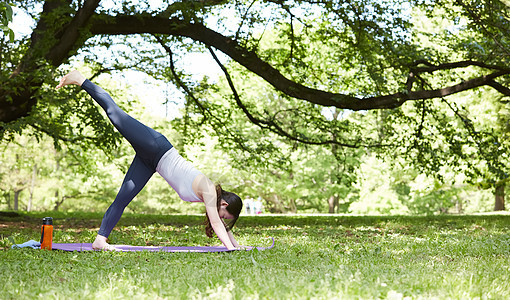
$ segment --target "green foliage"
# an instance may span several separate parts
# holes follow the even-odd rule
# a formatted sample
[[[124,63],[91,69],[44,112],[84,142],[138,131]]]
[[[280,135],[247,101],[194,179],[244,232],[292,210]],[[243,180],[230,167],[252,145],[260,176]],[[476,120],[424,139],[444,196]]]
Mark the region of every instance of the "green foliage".
[[[0,209],[14,209],[14,193],[19,192],[18,209],[31,211],[52,211],[50,210],[104,212],[114,199],[126,172],[134,156],[134,152],[127,142],[120,139],[120,135],[113,127],[100,107],[87,95],[77,89],[61,89],[57,97],[53,98],[47,97],[47,101],[39,104],[37,113],[31,116],[34,128],[50,128],[47,134],[36,130],[24,129],[24,135],[13,135],[11,140],[4,139],[1,143],[0,166]],[[163,179],[156,179],[144,189],[126,210],[133,212],[199,212],[196,206],[183,208],[176,194]],[[104,77],[100,83],[114,97],[118,104],[132,115],[159,130],[167,125],[165,121],[143,114],[144,108],[139,102],[136,95],[120,89],[117,84]],[[169,136],[173,132],[164,132]]]
[[[1,1],[3,2],[0,2],[0,29],[4,34],[8,36],[11,43],[14,42],[15,37],[14,34],[13,30],[9,27],[9,23],[12,22],[13,15],[12,4],[5,2]]]
[[[190,99],[186,104],[184,116],[173,121],[173,127],[184,133],[176,146],[193,152],[214,153],[213,157],[201,157],[198,162],[221,160],[224,155],[228,155],[228,164],[207,172],[210,166],[205,165],[203,170],[211,176],[226,179],[242,194],[253,198],[261,197],[265,199],[268,211],[275,212],[293,212],[306,210],[317,211],[327,211],[327,199],[331,197],[344,199],[354,179],[353,171],[356,167],[360,151],[356,149],[344,149],[337,146],[303,145],[295,141],[283,138],[265,126],[257,126],[248,122],[247,117],[237,105],[221,79],[217,87],[211,86],[206,90],[193,95],[207,100]],[[246,108],[251,114],[274,120],[291,135],[312,141],[326,139],[334,135],[345,135],[349,126],[351,131],[357,125],[348,118],[338,117],[337,122],[327,122],[320,107],[292,100],[273,93],[270,87],[249,74],[233,67],[232,76],[242,80],[236,83],[236,89]],[[214,115],[209,113],[209,109],[214,109]],[[345,207],[347,201],[341,201]]]
[[[275,238],[275,248],[267,251],[242,251],[231,253],[214,253],[92,252],[84,253],[34,250],[30,249],[10,250],[9,235],[18,243],[38,238],[41,214],[29,214],[16,218],[1,218],[10,224],[3,228],[0,240],[1,277],[0,284],[4,287],[0,292],[1,299],[40,297],[72,298],[78,294],[84,299],[103,297],[119,299],[132,298],[152,298],[249,299],[254,298],[291,299],[309,299],[356,298],[369,299],[440,298],[459,299],[492,298],[504,299],[510,297],[510,287],[507,279],[510,275],[508,233],[510,222],[508,215],[441,217],[347,217],[318,216],[242,217],[236,225],[235,233],[242,244],[268,246],[270,236]],[[188,216],[169,216],[126,215],[122,219],[122,225],[111,235],[115,244],[191,246],[217,244],[217,240],[208,240],[201,231],[200,217]],[[54,242],[90,242],[102,215],[80,214],[59,214],[55,216]]]
[[[93,200],[111,199],[120,176],[130,162],[129,148],[122,146],[121,138],[98,109],[84,94],[70,88],[54,91],[55,79],[64,74],[67,61],[85,71],[89,77],[114,70],[137,69],[158,79],[172,82],[186,93],[182,117],[172,121],[154,120],[151,126],[176,128],[167,132],[178,149],[208,174],[244,196],[263,197],[269,212],[306,212],[409,213],[431,214],[451,210],[468,198],[459,195],[473,191],[464,184],[490,189],[508,181],[508,99],[493,91],[484,88],[433,100],[415,100],[395,109],[356,112],[326,107],[288,97],[264,81],[277,71],[257,75],[235,63],[222,58],[228,79],[198,78],[188,69],[190,58],[186,53],[207,52],[209,48],[189,38],[160,34],[99,35],[91,37],[87,27],[76,28],[80,35],[61,61],[53,62],[50,50],[66,40],[62,35],[80,6],[78,2],[58,2],[42,15],[36,8],[42,1],[28,1],[18,4],[44,29],[13,43],[1,39],[0,94],[5,95],[5,107],[21,94],[35,104],[27,116],[0,126],[0,134],[4,142],[17,140],[22,135],[33,136],[66,167],[57,173],[59,180],[47,181],[40,207],[49,208],[51,190],[62,186],[65,197],[91,190]],[[149,1],[122,1],[107,7],[99,6],[89,22],[112,15],[157,16],[161,18],[174,18],[195,24],[203,24],[220,34],[234,38],[239,47],[257,55],[289,79],[312,88],[368,99],[387,94],[437,89],[487,74],[490,68],[506,70],[508,65],[508,5],[500,1],[356,1],[347,2],[280,1],[219,1],[187,1],[153,6]],[[129,208],[135,211],[183,211],[174,206],[175,195],[161,181],[149,186]],[[16,168],[15,156],[10,153],[9,165],[2,174],[5,195],[26,184],[10,182],[5,178],[27,178],[31,166],[44,164],[27,155],[26,169]],[[460,61],[474,61],[491,65],[483,67],[446,68],[429,72],[414,70]],[[8,25],[11,18],[10,5],[0,5],[1,22]],[[487,196],[479,194],[471,207],[486,208]],[[126,100],[123,107],[140,117],[139,109]],[[97,174],[116,173],[113,180],[101,178]],[[509,76],[496,79],[503,87],[508,84]],[[385,168],[369,168],[366,161],[378,163]],[[113,165],[94,165],[93,161],[113,161]],[[98,187],[102,179],[113,184]],[[172,204],[165,204],[170,191]],[[47,135],[53,139],[52,147],[46,139]],[[144,123],[153,117],[144,115]]]
[[[356,176],[358,180],[355,185],[356,190],[351,190],[349,197],[355,198],[347,209],[350,213],[360,214],[405,215],[410,214],[429,215],[447,213],[466,213],[487,212],[493,210],[494,198],[493,191],[479,188],[465,183],[467,180],[464,174],[453,171],[448,168],[442,168],[438,172],[443,180],[437,180],[437,174],[429,175],[417,171],[407,164],[404,158],[395,158],[391,160],[374,156],[365,156]]]
[[[507,133],[507,97],[503,97],[492,90],[482,88],[474,91],[454,95],[434,101],[417,101],[413,103],[407,103],[399,109],[383,113],[382,126],[380,130],[389,144],[395,146],[386,148],[387,159],[399,164],[405,163],[401,159],[394,159],[396,152],[406,159],[405,164],[413,165],[418,172],[422,172],[438,179],[440,185],[451,186],[466,183],[484,188],[492,188],[507,180],[509,171],[507,155],[509,148]],[[506,56],[499,50],[490,53],[466,49],[465,45],[466,41],[485,41],[493,47],[498,48],[506,43],[495,46],[493,37],[496,33],[488,34],[474,18],[475,11],[471,4],[461,3],[462,8],[442,1],[440,6],[431,6],[427,3],[413,8],[411,16],[414,29],[412,37],[428,54],[425,60],[430,62],[430,58],[435,58],[438,63],[449,61],[478,60],[499,65]],[[431,75],[424,75],[419,78],[422,87],[441,87],[447,81],[458,76],[465,78],[486,70],[474,67],[455,70],[447,70],[442,72],[441,76]],[[500,11],[488,11],[487,7],[498,5],[496,1],[479,6],[475,10],[482,9],[489,19],[495,17]],[[452,176],[445,175],[452,172],[456,173],[458,178],[463,177],[463,182],[451,183]],[[496,30],[503,30],[509,23],[505,22]]]

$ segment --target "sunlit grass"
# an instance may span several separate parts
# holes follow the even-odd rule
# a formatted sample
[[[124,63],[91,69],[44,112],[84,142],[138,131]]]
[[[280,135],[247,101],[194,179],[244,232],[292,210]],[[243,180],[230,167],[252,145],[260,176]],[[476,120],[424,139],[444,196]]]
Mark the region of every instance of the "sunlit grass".
[[[235,232],[241,244],[269,246],[271,237],[275,237],[276,245],[273,250],[229,253],[152,253],[146,252],[118,253],[102,252],[74,253],[23,249],[11,251],[8,236],[12,237],[19,243],[32,239],[37,239],[41,214],[1,220],[0,253],[0,271],[1,299],[23,299],[43,296],[53,298],[77,298],[140,299],[336,299],[405,299],[447,299],[510,299],[510,216],[377,217],[295,216],[272,216],[242,217]],[[203,216],[165,216],[125,215],[111,237],[114,244],[191,246],[219,244],[218,240],[205,237],[201,224]],[[61,214],[55,216],[55,242],[92,242],[102,216],[92,214]]]

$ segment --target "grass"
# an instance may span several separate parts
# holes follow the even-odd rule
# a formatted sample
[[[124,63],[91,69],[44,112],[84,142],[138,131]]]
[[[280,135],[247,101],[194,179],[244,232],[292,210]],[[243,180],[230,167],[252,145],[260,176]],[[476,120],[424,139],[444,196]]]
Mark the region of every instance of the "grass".
[[[271,243],[268,237],[275,237],[276,247],[268,251],[243,251],[231,253],[163,253],[135,252],[125,253],[97,252],[79,253],[25,249],[10,250],[9,236],[19,243],[39,238],[40,219],[51,214],[55,219],[54,242],[92,242],[102,215],[78,213],[38,214],[33,213],[14,217],[0,217],[0,287],[0,299],[26,299],[35,297],[92,299],[96,298],[119,299],[510,299],[510,215],[410,217],[289,216],[264,216],[242,217],[234,233],[242,244],[267,246]],[[218,244],[219,240],[206,238],[200,225],[202,216],[158,216],[125,214],[111,236],[113,244],[190,246]]]

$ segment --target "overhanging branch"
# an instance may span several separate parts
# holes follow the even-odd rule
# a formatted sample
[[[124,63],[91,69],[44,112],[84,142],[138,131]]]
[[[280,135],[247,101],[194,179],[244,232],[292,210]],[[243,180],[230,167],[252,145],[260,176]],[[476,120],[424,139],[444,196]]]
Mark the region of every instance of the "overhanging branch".
[[[58,134],[43,127],[41,127],[35,124],[28,124],[36,130],[42,132],[46,134],[52,138],[58,140],[68,143],[74,143],[85,140],[94,141],[98,139],[94,137],[84,136],[83,136],[72,138],[66,137]]]
[[[492,86],[493,79],[510,74],[510,68],[497,69],[493,73],[468,80],[461,83],[438,89],[401,92],[386,95],[361,98],[345,94],[329,92],[307,87],[288,79],[276,69],[262,59],[255,53],[244,48],[231,38],[214,31],[198,23],[193,23],[176,18],[167,19],[150,16],[142,16],[120,15],[114,16],[102,15],[92,20],[91,33],[95,35],[105,34],[110,35],[156,33],[187,37],[204,44],[209,47],[213,47],[221,51],[251,71],[264,79],[276,88],[289,96],[323,106],[333,106],[344,109],[357,110],[365,110],[389,108],[395,108],[410,100],[429,99],[443,97],[485,85]]]
[[[411,71],[419,73],[429,72],[429,73],[440,70],[448,70],[452,69],[463,68],[471,66],[474,66],[486,69],[493,70],[510,72],[510,68],[496,65],[491,65],[481,62],[470,60],[461,61],[457,62],[447,63],[435,65],[425,60],[417,60],[411,68]],[[426,66],[418,66],[422,64]]]
[[[216,115],[210,112],[199,100],[188,87],[180,78],[175,67],[173,59],[173,53],[170,47],[168,47],[162,39],[156,35],[154,36],[158,42],[163,48],[169,56],[171,73],[177,84],[186,94],[199,108],[202,112],[203,116],[201,123],[205,122],[208,117],[215,120],[217,124],[223,124],[223,121],[219,119]],[[240,142],[240,137],[236,134],[227,129],[226,132],[240,147],[242,149],[249,152],[244,143]],[[222,133],[219,132],[217,127],[213,123],[212,127],[216,132],[218,136],[222,136]]]
[[[271,120],[265,120],[257,118],[251,114],[248,109],[241,100],[239,95],[231,78],[225,66],[221,63],[216,55],[213,50],[209,47],[209,51],[211,55],[216,62],[222,70],[232,91],[235,100],[238,107],[240,107],[248,118],[252,123],[258,126],[262,129],[267,129],[276,134],[284,137],[290,140],[298,142],[303,144],[314,145],[325,145],[332,144],[344,147],[353,148],[359,148],[363,146],[359,144],[352,144],[342,143],[336,140],[328,140],[322,141],[309,139],[304,139],[291,134],[285,130],[275,122]]]
[[[504,86],[493,80],[492,80],[488,82],[488,85],[500,92],[502,94],[506,96],[510,96],[510,89]]]

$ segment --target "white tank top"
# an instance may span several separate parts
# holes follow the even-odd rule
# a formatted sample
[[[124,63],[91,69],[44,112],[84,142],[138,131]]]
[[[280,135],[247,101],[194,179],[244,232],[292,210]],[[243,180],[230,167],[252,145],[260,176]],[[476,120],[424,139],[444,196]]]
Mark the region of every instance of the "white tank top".
[[[158,163],[156,170],[169,184],[178,194],[182,200],[190,202],[203,202],[193,191],[192,186],[193,181],[201,172],[194,168],[192,164],[181,156],[173,146],[172,148],[165,153],[161,158]]]

